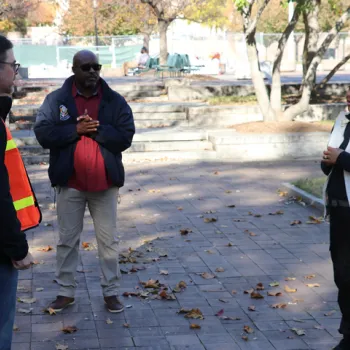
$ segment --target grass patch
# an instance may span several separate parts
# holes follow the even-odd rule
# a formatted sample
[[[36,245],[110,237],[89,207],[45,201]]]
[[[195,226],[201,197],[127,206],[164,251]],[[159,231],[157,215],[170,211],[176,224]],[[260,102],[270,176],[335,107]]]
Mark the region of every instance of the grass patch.
[[[309,193],[310,193],[319,198],[322,198],[323,188],[324,185],[326,181],[326,176],[322,176],[324,177],[319,177],[310,179],[306,178],[307,179],[300,179],[292,183],[295,186]]]

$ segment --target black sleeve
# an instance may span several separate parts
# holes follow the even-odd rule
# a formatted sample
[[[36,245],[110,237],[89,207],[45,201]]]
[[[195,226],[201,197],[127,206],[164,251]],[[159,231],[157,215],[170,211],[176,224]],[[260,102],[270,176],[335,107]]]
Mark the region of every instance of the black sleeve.
[[[325,162],[321,161],[321,169],[326,176],[328,176],[330,173],[333,167],[332,165],[327,165]]]
[[[338,157],[336,163],[338,165],[342,167],[345,171],[350,172],[350,153],[343,151]]]
[[[25,233],[21,232],[21,227],[15,210],[10,192],[8,173],[5,164],[5,152],[7,139],[6,136],[6,132],[4,124],[0,121],[0,220],[1,224],[0,229],[0,241],[1,251],[10,258],[17,261],[24,259],[28,252],[28,245]]]

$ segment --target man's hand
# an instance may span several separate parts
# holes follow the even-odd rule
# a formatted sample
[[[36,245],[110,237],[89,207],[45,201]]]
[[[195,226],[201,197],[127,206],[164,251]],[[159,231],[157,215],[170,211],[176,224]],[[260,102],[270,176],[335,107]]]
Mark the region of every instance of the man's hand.
[[[77,127],[77,131],[78,135],[83,135],[90,136],[97,132],[97,128],[99,125],[99,121],[95,121],[88,115],[88,111],[86,109],[83,115],[78,117],[77,120],[78,122]]]
[[[29,251],[27,255],[23,260],[19,261],[16,261],[12,260],[12,263],[14,267],[18,270],[23,270],[28,269],[34,264],[34,260],[33,257]]]
[[[336,162],[338,157],[343,151],[342,149],[336,148],[335,148],[328,146],[326,151],[323,152],[323,162],[328,165],[334,165]]]

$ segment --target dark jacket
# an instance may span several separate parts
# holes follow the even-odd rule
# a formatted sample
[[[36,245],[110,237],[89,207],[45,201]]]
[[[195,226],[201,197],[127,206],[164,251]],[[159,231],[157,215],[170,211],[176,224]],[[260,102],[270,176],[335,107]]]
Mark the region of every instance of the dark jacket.
[[[72,95],[72,85],[74,82],[74,75],[66,80],[62,87],[48,95],[39,110],[34,128],[34,131],[38,141],[43,148],[50,149],[50,155],[49,176],[52,186],[67,186],[68,182],[74,171],[74,154],[76,145],[80,138],[76,127],[78,114],[74,99]],[[94,139],[99,143],[100,149],[105,162],[106,170],[109,178],[115,186],[120,187],[124,185],[125,176],[121,153],[130,147],[135,131],[133,116],[131,109],[123,97],[111,89],[103,79],[101,79],[102,99],[99,110],[98,119],[100,123],[97,134]]]
[[[20,260],[24,259],[28,252],[28,245],[25,234],[21,232],[21,225],[17,218],[17,215],[10,192],[9,179],[5,163],[5,154],[7,139],[5,126],[0,119],[0,224],[0,264],[7,264],[11,263],[11,259],[16,260]],[[0,97],[0,117],[5,121],[6,117],[10,110],[12,105],[12,101],[10,97]]]

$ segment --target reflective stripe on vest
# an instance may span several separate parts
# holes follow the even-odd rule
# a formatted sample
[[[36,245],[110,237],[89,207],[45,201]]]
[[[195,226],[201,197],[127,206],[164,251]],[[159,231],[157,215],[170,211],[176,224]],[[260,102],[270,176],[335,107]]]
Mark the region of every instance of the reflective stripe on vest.
[[[7,142],[5,156],[5,164],[8,172],[10,188],[10,192],[12,197],[14,207],[17,213],[17,217],[21,224],[21,230],[24,231],[38,226],[41,221],[41,213],[33,191],[19,151],[8,128],[4,124],[6,129],[7,137]]]

